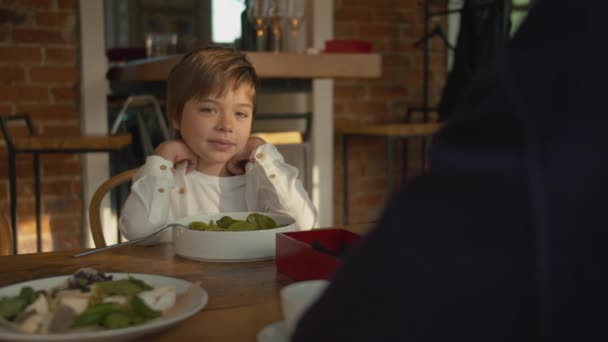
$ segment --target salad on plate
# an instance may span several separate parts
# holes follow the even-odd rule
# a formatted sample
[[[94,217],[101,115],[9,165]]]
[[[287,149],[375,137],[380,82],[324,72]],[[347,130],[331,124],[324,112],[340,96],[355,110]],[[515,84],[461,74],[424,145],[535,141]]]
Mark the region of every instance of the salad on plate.
[[[138,325],[163,316],[176,304],[177,292],[174,285],[154,287],[135,277],[130,277],[113,280],[112,276],[91,268],[84,268],[79,270],[60,285],[49,289],[36,290],[28,286],[21,287],[18,295],[0,298],[0,325],[22,332],[36,334],[63,333],[77,331],[91,331],[124,328]]]

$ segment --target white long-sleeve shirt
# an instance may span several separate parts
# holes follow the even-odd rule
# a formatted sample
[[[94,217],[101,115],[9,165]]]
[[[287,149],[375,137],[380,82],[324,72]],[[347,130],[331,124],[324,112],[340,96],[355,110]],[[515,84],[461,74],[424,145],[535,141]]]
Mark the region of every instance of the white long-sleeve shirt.
[[[165,224],[184,217],[203,214],[250,211],[285,214],[295,218],[297,230],[307,230],[312,228],[316,221],[316,212],[308,195],[298,178],[298,169],[286,163],[278,150],[271,144],[265,144],[258,147],[251,157],[256,160],[247,164],[245,175],[226,177],[209,176],[195,170],[187,174],[185,162],[180,164],[173,171],[174,163],[159,156],[148,156],[146,162],[134,177],[130,193],[121,212],[119,227],[124,236],[128,239],[138,238],[152,233]],[[156,238],[145,241],[148,244],[171,240],[170,230],[163,232]]]

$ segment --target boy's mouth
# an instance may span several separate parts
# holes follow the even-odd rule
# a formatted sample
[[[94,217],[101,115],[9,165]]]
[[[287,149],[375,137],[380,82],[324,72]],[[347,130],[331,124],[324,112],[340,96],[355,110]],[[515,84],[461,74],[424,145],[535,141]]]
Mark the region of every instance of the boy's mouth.
[[[231,148],[236,145],[234,143],[228,140],[222,139],[214,139],[212,140],[208,140],[208,142],[212,145],[214,149],[221,151],[225,151],[230,149]]]

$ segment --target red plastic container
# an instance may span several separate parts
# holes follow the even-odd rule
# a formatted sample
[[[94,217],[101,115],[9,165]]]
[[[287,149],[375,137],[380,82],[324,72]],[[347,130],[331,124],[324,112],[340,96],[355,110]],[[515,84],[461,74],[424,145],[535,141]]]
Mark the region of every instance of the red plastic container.
[[[281,233],[276,234],[276,258],[277,272],[288,276],[297,281],[319,279],[327,279],[331,278],[336,270],[340,265],[342,261],[339,257],[330,254],[339,254],[351,247],[359,240],[360,236],[347,230],[336,228],[330,228],[326,229],[316,229],[308,231],[304,231]],[[321,249],[326,249],[329,253],[318,250]]]
[[[325,53],[368,53],[372,52],[372,45],[369,41],[355,40],[329,40],[325,42]]]

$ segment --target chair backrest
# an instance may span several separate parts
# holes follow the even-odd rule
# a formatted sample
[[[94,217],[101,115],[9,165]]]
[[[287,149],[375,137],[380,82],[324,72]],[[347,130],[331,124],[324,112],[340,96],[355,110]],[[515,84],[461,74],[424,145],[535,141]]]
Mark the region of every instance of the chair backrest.
[[[112,177],[99,186],[92,196],[89,206],[89,222],[94,243],[96,247],[102,247],[106,246],[101,219],[101,205],[105,195],[113,189],[125,183],[130,182],[139,168],[133,168],[120,173]]]
[[[134,144],[138,147],[134,152],[138,154],[140,159],[138,164],[142,164],[146,157],[151,154],[156,146],[160,143],[170,139],[170,134],[159,102],[153,95],[138,95],[127,97],[112,124],[110,131],[111,134],[117,134],[119,130],[129,132],[139,140]]]
[[[4,115],[0,115],[0,129],[2,132],[7,147],[13,150],[13,139],[11,131],[8,127],[8,123],[12,121],[21,121],[24,123],[27,130],[27,135],[31,136],[33,135],[37,135],[30,117],[28,113],[19,113],[11,115],[6,116]]]
[[[8,221],[4,215],[0,214],[0,255],[13,255],[13,239],[11,227]]]

